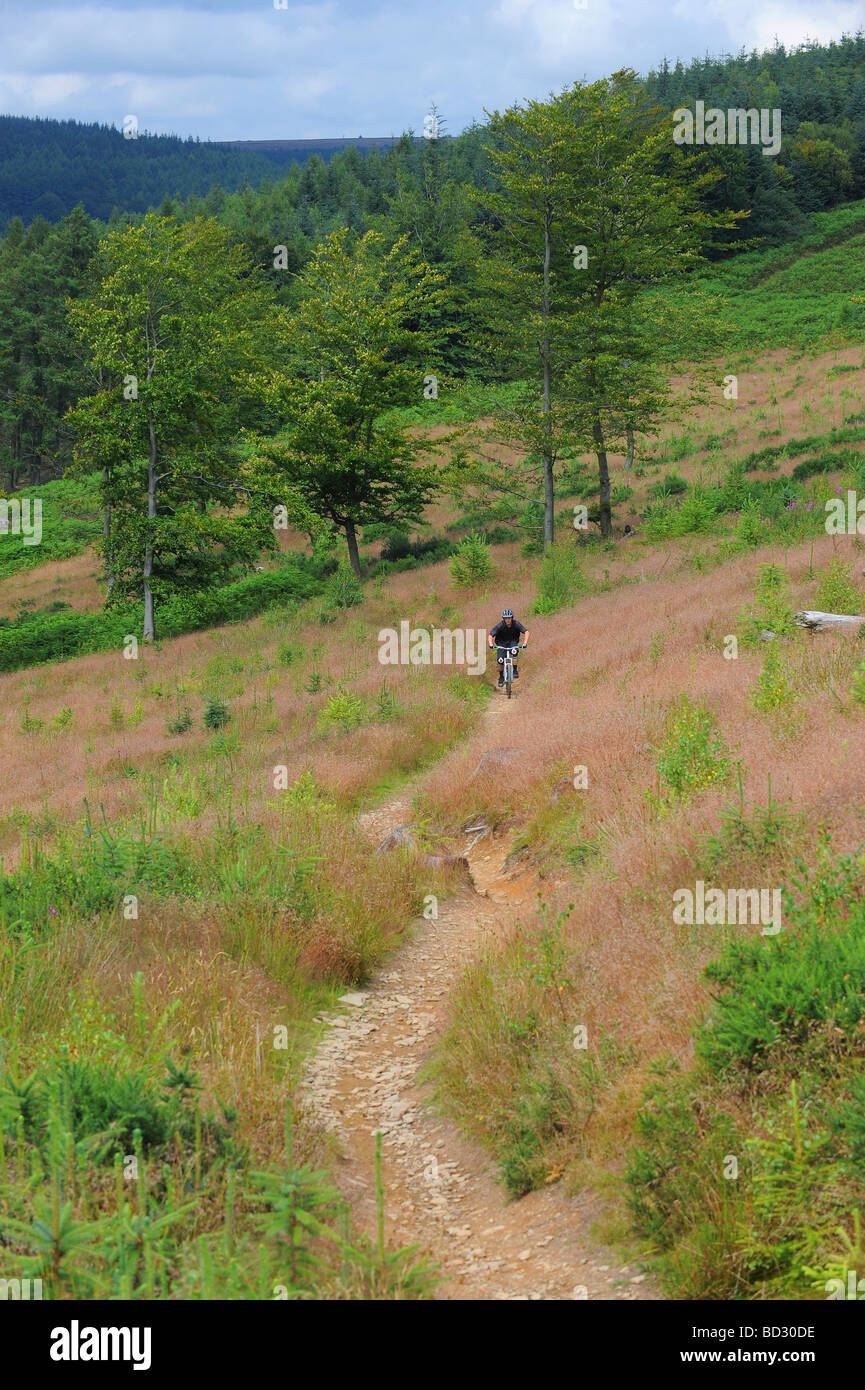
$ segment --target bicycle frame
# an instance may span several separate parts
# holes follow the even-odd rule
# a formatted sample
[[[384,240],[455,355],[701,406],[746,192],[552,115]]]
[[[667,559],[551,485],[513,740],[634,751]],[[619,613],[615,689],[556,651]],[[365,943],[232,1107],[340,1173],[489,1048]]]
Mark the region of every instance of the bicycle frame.
[[[496,651],[504,656],[502,669],[502,673],[508,699],[511,698],[512,693],[514,658],[512,654],[511,647],[505,647],[497,645]]]

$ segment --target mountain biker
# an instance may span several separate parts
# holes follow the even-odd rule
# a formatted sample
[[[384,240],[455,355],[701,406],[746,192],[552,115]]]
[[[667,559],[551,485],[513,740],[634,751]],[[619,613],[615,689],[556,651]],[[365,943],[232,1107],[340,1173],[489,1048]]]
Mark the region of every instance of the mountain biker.
[[[488,646],[492,648],[498,646],[523,646],[527,644],[530,633],[520,622],[515,619],[513,612],[510,608],[505,608],[502,613],[501,621],[490,630],[488,637]],[[504,675],[501,669],[496,688],[502,688],[504,684]],[[514,679],[518,679],[517,658],[514,657],[513,675]],[[499,668],[503,667],[504,657],[500,655],[498,659]]]

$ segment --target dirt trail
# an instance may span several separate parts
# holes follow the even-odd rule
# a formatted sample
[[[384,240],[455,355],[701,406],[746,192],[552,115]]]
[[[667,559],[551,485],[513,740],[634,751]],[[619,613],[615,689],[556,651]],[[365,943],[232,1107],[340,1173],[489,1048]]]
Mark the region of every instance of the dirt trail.
[[[645,1299],[659,1296],[636,1267],[618,1265],[613,1251],[592,1241],[588,1230],[601,1205],[589,1194],[570,1199],[558,1183],[509,1203],[485,1152],[462,1136],[454,1123],[429,1108],[429,1089],[416,1080],[446,1020],[447,1002],[464,965],[496,930],[497,909],[524,901],[531,911],[536,890],[534,876],[514,877],[503,872],[508,843],[485,834],[468,853],[472,884],[439,905],[437,919],[418,918],[408,939],[391,955],[368,989],[347,995],[341,1011],[323,1016],[329,1032],[308,1065],[303,1093],[320,1122],[338,1141],[341,1153],[335,1177],[352,1204],[356,1223],[372,1234],[375,1224],[374,1161],[375,1131],[381,1130],[388,1243],[417,1244],[438,1262],[442,1279],[436,1296],[441,1299]],[[363,829],[376,846],[392,830],[413,819],[408,794],[360,818]],[[494,700],[483,721],[481,746],[488,746],[518,703]]]

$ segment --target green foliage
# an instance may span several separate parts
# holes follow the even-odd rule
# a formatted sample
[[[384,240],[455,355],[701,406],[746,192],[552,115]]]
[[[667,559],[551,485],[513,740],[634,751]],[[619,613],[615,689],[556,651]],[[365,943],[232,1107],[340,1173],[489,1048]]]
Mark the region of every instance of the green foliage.
[[[538,614],[550,614],[574,603],[579,595],[586,592],[589,586],[574,546],[565,542],[554,545],[543,557],[538,578],[538,589],[533,611]]]
[[[686,480],[673,470],[665,474],[663,480],[651,485],[648,490],[648,496],[661,500],[684,493],[688,490],[689,485]]]
[[[471,532],[461,541],[449,562],[449,569],[453,581],[463,588],[487,582],[493,574],[493,563],[490,546],[485,535],[480,532]]]
[[[676,1061],[656,1064],[657,1079],[647,1090],[637,1120],[638,1142],[628,1158],[628,1201],[636,1230],[651,1241],[669,1295],[688,1298],[813,1298],[815,1284],[856,1264],[849,1259],[862,1245],[856,1209],[861,1207],[863,1167],[861,1063],[865,1054],[865,1001],[861,988],[865,943],[865,860],[834,856],[827,842],[821,845],[816,872],[801,866],[786,895],[783,929],[777,936],[728,942],[721,958],[707,966],[706,976],[714,985],[714,1002],[695,1032],[696,1066],[683,1076]],[[778,832],[774,825],[768,836],[770,850]],[[765,821],[755,827],[762,841]],[[750,842],[754,820],[744,836]]]
[[[187,732],[192,726],[193,721],[191,712],[188,706],[184,705],[182,706],[178,705],[178,712],[175,718],[167,722],[167,732],[173,736],[179,736]]]
[[[543,1185],[548,1170],[544,1155],[544,1145],[556,1132],[560,1131],[571,1108],[571,1101],[567,1091],[551,1072],[542,1073],[533,1073],[520,1089],[513,1106],[512,1114],[505,1122],[498,1141],[499,1165],[502,1180],[506,1190],[512,1197],[519,1197]]]
[[[762,631],[771,631],[778,637],[791,636],[797,631],[792,608],[788,595],[788,578],[785,571],[773,563],[761,566],[755,588],[757,605],[739,617],[746,641],[753,643],[759,640]]]
[[[326,601],[334,608],[340,610],[346,610],[363,602],[363,587],[353,573],[349,565],[343,562],[339,566],[328,582],[325,592]]]
[[[449,300],[444,275],[427,264],[405,236],[389,246],[377,230],[355,239],[346,227],[325,239],[298,280],[299,307],[282,322],[292,360],[286,373],[276,373],[269,391],[271,407],[290,423],[277,438],[256,438],[252,467],[257,487],[298,500],[316,517],[330,517],[345,535],[352,567],[358,575],[357,531],[368,525],[404,526],[417,523],[440,484],[436,465],[417,462],[423,449],[430,450],[393,411],[418,397],[424,365],[436,348],[436,338],[427,316]]]
[[[793,832],[801,826],[803,818],[801,814],[774,801],[771,790],[771,775],[768,780],[767,803],[765,807],[754,802],[750,811],[746,811],[741,767],[737,768],[739,795],[738,801],[721,809],[721,830],[705,838],[700,853],[700,861],[706,872],[710,874],[729,861],[740,862],[744,859],[759,863],[783,846]]]
[[[719,516],[723,510],[723,498],[719,490],[696,484],[678,505],[668,505],[658,502],[647,509],[644,526],[647,537],[652,540],[675,538],[696,532],[710,532],[716,529]]]
[[[863,594],[854,576],[852,566],[844,564],[838,556],[834,556],[827,570],[822,573],[818,582],[815,598],[816,608],[830,613],[854,615],[861,613],[863,606]]]
[[[691,700],[689,696],[683,695],[671,705],[667,719],[664,740],[657,754],[656,765],[658,776],[677,797],[685,798],[726,780],[731,770],[729,752],[710,712],[704,702]]]
[[[749,1074],[785,1067],[789,1058],[799,1058],[804,1048],[813,1066],[831,1063],[845,1053],[865,1055],[863,1032],[865,1004],[861,986],[865,964],[865,909],[860,902],[840,929],[829,930],[821,923],[813,922],[795,934],[784,930],[777,935],[729,944],[720,960],[707,967],[707,977],[719,987],[712,1016],[699,1035],[696,1051],[714,1073],[738,1069]]]
[[[198,1134],[202,1146],[214,1156],[232,1151],[231,1125],[202,1116],[192,1102],[197,1083],[180,1090],[171,1088],[178,1071],[170,1059],[166,1059],[167,1075],[160,1094],[155,1083],[141,1071],[121,1072],[66,1057],[54,1069],[35,1072],[27,1079],[14,1081],[8,1072],[0,1072],[0,1115],[7,1138],[20,1134],[26,1142],[39,1148],[47,1160],[52,1106],[58,1105],[71,1139],[90,1163],[101,1164],[113,1162],[114,1155],[133,1152],[137,1131],[144,1154],[162,1155],[178,1138],[190,1144]]]
[[[854,673],[851,684],[850,693],[852,699],[856,704],[865,705],[865,663],[864,661]]]
[[[755,710],[763,715],[791,706],[796,696],[777,638],[767,644],[763,665],[756,684],[749,693],[749,700]]]
[[[335,725],[347,732],[366,721],[366,708],[363,699],[344,689],[330,696],[325,707],[320,716],[321,722],[325,725]]]
[[[249,576],[230,585],[191,595],[183,593],[165,601],[159,612],[158,637],[167,638],[202,629],[245,620],[271,608],[284,606],[288,600],[306,598],[322,593],[324,584],[311,563],[300,558],[284,562],[277,570]],[[71,611],[38,618],[27,616],[0,628],[0,672],[48,662],[64,660],[91,652],[122,648],[126,636],[140,626],[142,609],[141,605],[111,607],[101,613]]]
[[[29,488],[14,495],[21,502],[28,496],[42,502],[42,537],[39,545],[24,545],[21,540],[10,535],[4,535],[0,544],[0,580],[38,565],[69,558],[84,551],[97,540],[102,531],[102,520],[99,513],[98,479],[89,475],[79,479],[68,478],[40,484],[39,488]],[[57,602],[47,606],[45,612],[66,610],[70,605]]]
[[[206,728],[213,732],[221,731],[230,722],[231,716],[226,701],[219,697],[210,694],[207,698],[203,718],[203,722]]]

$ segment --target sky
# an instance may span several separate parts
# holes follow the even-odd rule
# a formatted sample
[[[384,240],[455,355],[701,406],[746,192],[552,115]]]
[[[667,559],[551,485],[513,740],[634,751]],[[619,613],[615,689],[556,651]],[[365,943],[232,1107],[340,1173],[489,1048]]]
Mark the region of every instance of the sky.
[[[455,134],[491,110],[545,95],[575,80],[593,80],[626,66],[644,74],[661,62],[772,46],[776,39],[790,47],[808,39],[826,41],[865,27],[865,0],[385,0],[173,0],[88,0],[0,0],[0,113],[102,122],[122,127],[125,116],[136,115],[141,131],[230,139],[390,136],[412,128],[418,134],[434,101],[445,119],[444,132]]]

